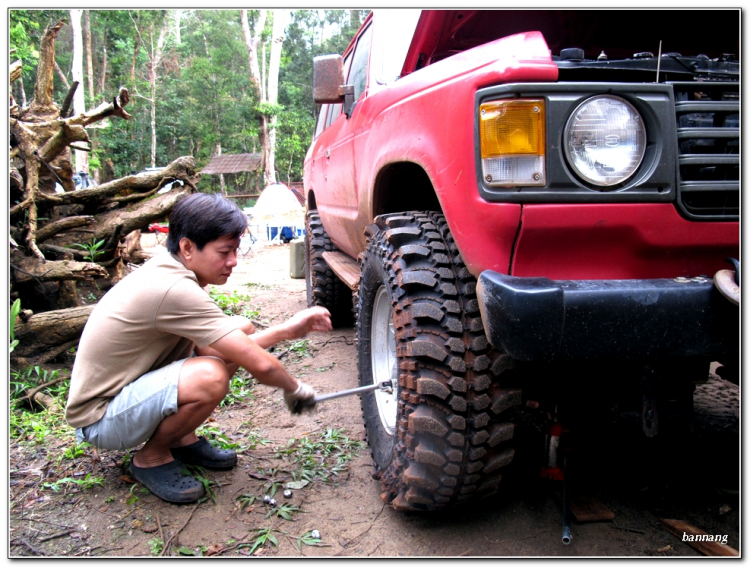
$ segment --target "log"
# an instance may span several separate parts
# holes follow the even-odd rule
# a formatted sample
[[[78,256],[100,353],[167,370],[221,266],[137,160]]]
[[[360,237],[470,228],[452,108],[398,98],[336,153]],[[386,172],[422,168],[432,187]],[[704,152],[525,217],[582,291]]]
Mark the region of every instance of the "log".
[[[46,162],[52,161],[56,157],[69,146],[72,142],[90,142],[89,136],[84,127],[77,125],[70,124],[66,121],[59,121],[59,128],[55,134],[50,138],[46,142],[38,151],[38,155]]]
[[[95,223],[91,225],[92,237],[95,241],[103,240],[109,243],[116,231],[121,235],[127,235],[135,230],[142,230],[147,229],[148,225],[167,217],[174,206],[184,197],[193,192],[191,188],[185,187],[178,191],[172,191],[132,206],[128,209],[118,209],[96,216]],[[54,241],[54,245],[64,247],[80,241],[80,237],[70,232],[59,234]],[[99,259],[108,260],[114,256],[114,244]],[[75,193],[84,192],[82,190]]]
[[[144,251],[141,245],[141,230],[132,231],[119,246],[115,255],[122,259],[123,264],[138,264],[142,263],[150,258],[152,255]]]
[[[71,280],[91,280],[97,277],[107,277],[107,271],[97,264],[92,262],[60,261],[48,261],[43,263],[33,258],[26,258],[21,260],[16,264],[12,264],[14,284],[23,284],[33,281],[41,282]]]
[[[15,331],[15,335],[19,342],[14,351],[13,356],[26,357],[33,356],[47,350],[71,341],[79,339],[87,320],[94,308],[94,305],[85,306],[33,314],[26,323],[17,323]]]
[[[573,497],[571,504],[571,511],[578,523],[597,522],[610,521],[614,520],[614,513],[598,499],[592,496],[586,495],[577,495]]]
[[[104,119],[110,116],[118,116],[126,120],[132,116],[123,109],[130,101],[128,88],[121,87],[116,97],[109,103],[104,103],[92,111],[84,113],[74,116],[69,119],[71,125],[76,125],[85,126]]]
[[[30,398],[30,402],[33,402],[44,408],[48,411],[53,412],[59,412],[62,410],[53,397],[43,393],[39,392],[35,394]]]
[[[17,60],[10,65],[10,70],[9,74],[10,82],[11,83],[15,81],[22,76],[22,64],[21,60]]]
[[[142,193],[147,193],[157,187],[163,178],[170,177],[188,182],[195,174],[195,159],[191,156],[183,156],[178,158],[163,170],[137,176],[133,175],[124,177],[98,186],[90,189],[84,189],[60,195],[39,195],[39,201],[46,200],[53,201],[57,204],[72,204],[76,203],[83,204],[102,200],[126,191]]]
[[[111,237],[118,225],[122,225],[121,234],[127,234],[135,230],[142,230],[147,228],[149,224],[165,218],[178,202],[194,191],[186,187],[182,190],[177,192],[169,192],[152,199],[139,203],[137,207],[130,211],[119,209],[98,216],[94,236],[96,240],[102,239],[107,240]]]
[[[48,252],[59,255],[63,255],[67,259],[72,259],[80,261],[86,261],[88,258],[88,252],[81,249],[66,248],[47,243],[45,243],[39,246],[43,252],[48,253]]]
[[[89,225],[94,222],[94,217],[89,215],[77,216],[67,217],[47,224],[37,230],[37,243],[44,241],[61,232],[69,230],[72,228]]]

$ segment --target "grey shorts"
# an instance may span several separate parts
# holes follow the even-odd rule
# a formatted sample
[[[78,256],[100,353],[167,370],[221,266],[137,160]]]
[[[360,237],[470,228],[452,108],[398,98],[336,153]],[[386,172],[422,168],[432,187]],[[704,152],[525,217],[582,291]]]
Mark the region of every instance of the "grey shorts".
[[[145,374],[125,387],[110,403],[103,417],[97,422],[76,430],[76,436],[79,443],[84,441],[101,449],[112,450],[121,450],[135,447],[149,439],[164,418],[176,412],[178,408],[178,385],[181,368],[186,359],[182,359],[169,365]]]

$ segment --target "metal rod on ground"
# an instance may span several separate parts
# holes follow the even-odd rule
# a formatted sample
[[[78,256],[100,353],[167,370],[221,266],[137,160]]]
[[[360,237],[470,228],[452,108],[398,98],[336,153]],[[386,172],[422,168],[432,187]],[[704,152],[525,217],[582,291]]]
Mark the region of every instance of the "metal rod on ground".
[[[570,497],[569,490],[570,484],[568,463],[570,456],[568,452],[564,451],[563,454],[563,480],[562,503],[563,528],[562,533],[562,542],[564,545],[568,545],[572,542],[572,537],[570,529],[570,518],[569,503]]]

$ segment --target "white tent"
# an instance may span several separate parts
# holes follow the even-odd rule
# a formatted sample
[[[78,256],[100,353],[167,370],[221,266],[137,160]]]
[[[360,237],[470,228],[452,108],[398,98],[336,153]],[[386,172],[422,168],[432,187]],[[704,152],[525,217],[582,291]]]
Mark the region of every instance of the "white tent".
[[[265,222],[270,225],[279,226],[304,226],[304,209],[292,191],[285,184],[277,183],[268,186],[262,191],[253,209],[253,220],[257,222]]]
[[[305,211],[295,195],[285,184],[277,183],[268,186],[263,190],[252,210],[252,217],[249,224],[256,229],[251,231],[256,234],[256,238],[267,238],[274,242],[281,239],[281,231],[283,227],[291,227],[295,236],[301,233],[305,224]]]

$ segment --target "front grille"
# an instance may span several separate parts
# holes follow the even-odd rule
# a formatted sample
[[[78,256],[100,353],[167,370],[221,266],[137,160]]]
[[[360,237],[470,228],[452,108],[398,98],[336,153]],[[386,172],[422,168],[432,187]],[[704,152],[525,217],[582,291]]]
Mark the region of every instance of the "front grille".
[[[739,107],[739,82],[673,82],[675,100],[679,161],[679,178],[677,194],[678,207],[687,218],[694,220],[738,220],[740,203],[740,170],[739,143],[740,128]]]

